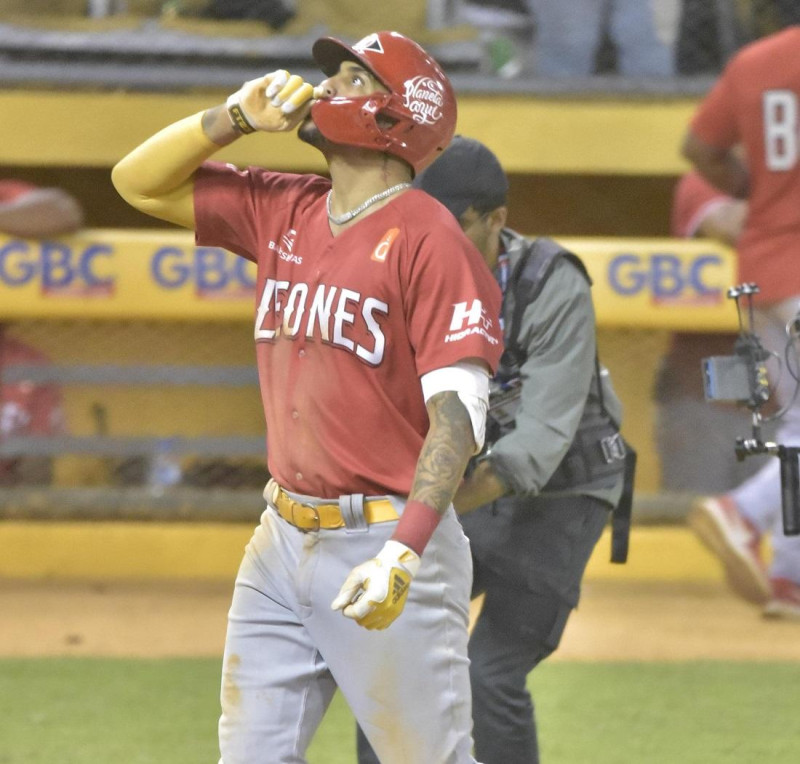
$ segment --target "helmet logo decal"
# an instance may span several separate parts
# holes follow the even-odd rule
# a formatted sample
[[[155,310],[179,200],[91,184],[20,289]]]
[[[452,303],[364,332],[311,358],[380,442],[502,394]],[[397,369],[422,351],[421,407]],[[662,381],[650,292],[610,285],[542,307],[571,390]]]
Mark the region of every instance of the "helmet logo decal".
[[[377,34],[374,33],[369,35],[353,45],[353,49],[359,53],[364,54],[367,52],[378,53],[384,54],[384,50]]]
[[[422,124],[434,124],[442,118],[444,101],[443,90],[443,84],[430,76],[420,75],[404,82],[403,105],[408,108],[416,122]]]

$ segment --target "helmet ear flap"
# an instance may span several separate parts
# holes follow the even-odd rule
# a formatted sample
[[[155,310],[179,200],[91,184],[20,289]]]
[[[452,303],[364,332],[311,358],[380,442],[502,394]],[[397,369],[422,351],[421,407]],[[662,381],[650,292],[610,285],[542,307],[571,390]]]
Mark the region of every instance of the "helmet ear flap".
[[[450,82],[435,60],[416,43],[398,32],[378,32],[368,36],[351,47],[333,38],[322,38],[314,44],[313,53],[324,72],[331,74],[345,60],[356,60],[367,68],[387,89],[389,93],[375,93],[364,98],[347,98],[321,99],[312,106],[311,116],[323,136],[332,142],[382,151],[404,159],[417,174],[449,144],[455,130],[457,111],[455,96]]]
[[[391,98],[391,94],[377,93],[366,97],[349,98],[341,97],[319,100],[312,106],[311,117],[323,136],[333,143],[381,151],[388,151],[390,142],[377,120],[382,108],[382,102]]]

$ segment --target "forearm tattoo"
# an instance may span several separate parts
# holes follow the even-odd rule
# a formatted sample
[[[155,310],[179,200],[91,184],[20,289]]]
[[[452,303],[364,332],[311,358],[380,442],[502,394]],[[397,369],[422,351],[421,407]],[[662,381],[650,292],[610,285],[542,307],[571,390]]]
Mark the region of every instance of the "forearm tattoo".
[[[419,457],[410,498],[423,502],[441,514],[447,509],[463,476],[468,461],[474,450],[474,436],[468,412],[453,390],[434,395],[428,402],[430,427]]]

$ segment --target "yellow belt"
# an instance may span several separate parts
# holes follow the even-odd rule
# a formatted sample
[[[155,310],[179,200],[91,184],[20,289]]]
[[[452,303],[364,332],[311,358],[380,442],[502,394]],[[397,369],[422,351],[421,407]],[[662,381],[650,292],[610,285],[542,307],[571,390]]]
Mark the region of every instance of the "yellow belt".
[[[338,504],[334,503],[314,505],[302,503],[294,500],[281,488],[277,484],[273,484],[272,500],[280,516],[289,523],[304,531],[317,531],[321,529],[335,529],[345,527],[345,522]],[[364,501],[363,507],[365,521],[369,524],[398,520],[398,515],[392,503],[387,499],[372,499]]]

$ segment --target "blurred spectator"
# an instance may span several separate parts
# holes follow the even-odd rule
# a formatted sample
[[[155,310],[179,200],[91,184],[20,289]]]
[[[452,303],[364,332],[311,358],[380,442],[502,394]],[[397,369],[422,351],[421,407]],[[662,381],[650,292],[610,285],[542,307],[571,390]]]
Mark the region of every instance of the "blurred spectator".
[[[783,358],[787,342],[786,328],[797,321],[800,298],[800,269],[796,263],[800,246],[800,12],[799,2],[781,8],[794,25],[745,47],[733,57],[695,114],[683,142],[683,154],[709,181],[735,198],[748,199],[748,213],[738,244],[739,282],[756,282],[761,289],[755,300],[755,330],[766,347]],[[690,514],[689,522],[704,543],[719,556],[733,590],[747,600],[763,605],[766,616],[800,618],[800,536],[785,537],[783,530],[778,459],[771,458],[756,475],[732,491],[698,501]],[[783,373],[773,382],[775,400],[786,410],[780,419],[775,440],[786,446],[800,446],[800,401],[796,381],[784,366]],[[767,570],[760,556],[761,535],[771,532],[773,559]]]
[[[671,46],[663,36],[657,22],[655,0],[526,0],[536,26],[534,53],[535,58],[534,71],[537,75],[552,77],[589,76],[597,72],[597,59],[605,35],[613,46],[616,72],[628,76],[671,76],[674,71]]]
[[[487,72],[506,78],[513,78],[523,73],[532,43],[533,21],[526,0],[471,0],[458,4],[458,21],[470,25],[476,29],[482,41],[486,52],[483,68]]]
[[[778,30],[787,23],[783,10],[784,5],[796,4],[798,0],[741,0],[724,3],[701,0],[681,0],[676,43],[676,71],[683,75],[718,74],[732,54],[743,45]]]
[[[83,224],[83,211],[78,201],[68,193],[58,188],[42,188],[18,180],[0,180],[0,232],[13,236],[27,238],[40,238],[67,234],[77,231]]]
[[[666,490],[702,494],[723,492],[730,489],[757,470],[764,459],[754,458],[739,462],[734,455],[735,438],[749,435],[750,420],[746,412],[732,403],[709,403],[705,399],[701,369],[702,358],[717,355],[732,355],[737,333],[678,332],[672,336],[670,348],[659,369],[656,384],[657,419],[656,436],[661,465],[661,487]],[[677,238],[711,238],[733,248],[743,227],[747,203],[730,197],[712,186],[698,172],[689,172],[677,182],[673,199],[671,234]]]
[[[64,423],[61,393],[57,385],[23,381],[0,382],[0,443],[14,436],[57,435],[63,433]],[[44,485],[52,482],[53,468],[51,457],[30,455],[0,459],[0,486],[7,487],[23,485]],[[11,337],[4,326],[0,323],[0,376],[11,367],[18,365],[46,365],[50,362],[45,356],[29,346]]]
[[[682,0],[676,43],[676,71],[683,75],[718,73],[727,57],[724,50],[718,4],[707,0]]]
[[[212,0],[205,9],[203,15],[208,17],[222,20],[231,19],[245,20],[250,19],[264,22],[275,30],[281,30],[295,15],[295,10],[280,0]]]
[[[0,443],[13,436],[54,435],[63,432],[64,422],[61,394],[56,385],[23,380],[4,382],[4,373],[12,367],[19,365],[45,365],[50,362],[42,353],[9,335],[7,326],[0,324]],[[0,183],[0,232],[15,237],[38,238],[73,233],[83,224],[83,213],[80,204],[66,192],[56,188],[41,188],[19,181],[3,179]],[[52,481],[52,458],[45,456],[21,456],[0,460],[0,486],[47,484]]]

